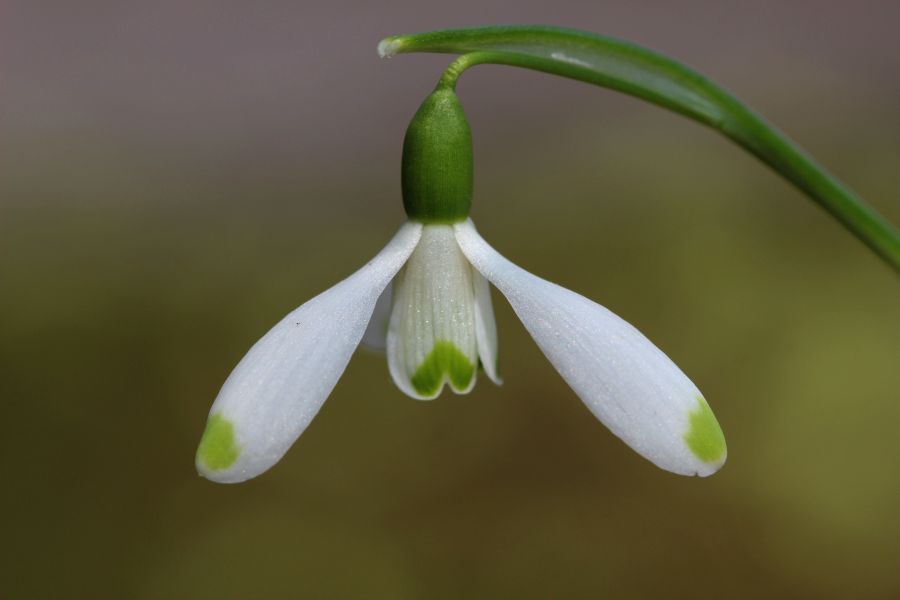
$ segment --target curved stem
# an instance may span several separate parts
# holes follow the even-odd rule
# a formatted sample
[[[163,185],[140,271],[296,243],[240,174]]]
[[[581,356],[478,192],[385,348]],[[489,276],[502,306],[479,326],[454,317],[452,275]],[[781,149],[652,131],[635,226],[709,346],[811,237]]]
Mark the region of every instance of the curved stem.
[[[429,52],[461,54],[445,71],[437,86],[454,88],[460,75],[471,66],[490,63],[526,68],[582,81],[626,93],[674,111],[717,130],[774,169],[826,210],[900,273],[900,234],[870,206],[843,185],[786,136],[736,98],[689,67],[640,46],[582,31],[542,26],[497,26],[468,29],[447,30],[386,38],[379,45],[379,53],[386,58],[398,53]]]
[[[474,52],[459,56],[446,68],[438,83],[438,87],[446,87],[455,90],[458,79],[464,71],[474,66],[481,64],[498,64],[498,58],[495,53],[483,52]]]

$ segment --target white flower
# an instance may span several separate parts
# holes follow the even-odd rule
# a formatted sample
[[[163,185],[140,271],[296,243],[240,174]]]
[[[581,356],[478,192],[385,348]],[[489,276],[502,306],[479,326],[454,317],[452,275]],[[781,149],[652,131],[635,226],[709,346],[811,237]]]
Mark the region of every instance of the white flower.
[[[479,364],[495,383],[500,383],[497,373],[497,338],[488,282],[493,283],[508,300],[545,355],[598,419],[637,452],[664,469],[687,475],[710,475],[723,464],[727,452],[721,430],[702,395],[686,376],[638,331],[602,307],[578,295],[528,273],[502,257],[481,238],[468,218],[473,188],[472,134],[454,90],[440,82],[414,115],[404,139],[400,176],[404,207],[409,219],[386,247],[362,269],[292,312],[257,342],[229,376],[212,407],[196,460],[199,473],[217,482],[240,482],[260,474],[276,463],[310,423],[334,387],[360,341],[386,348],[390,374],[400,390],[417,399],[433,399],[448,385],[456,393],[468,393],[474,386]]]
[[[329,395],[363,337],[376,345],[385,338],[390,374],[400,390],[417,399],[436,398],[446,383],[456,393],[467,393],[474,385],[479,364],[496,384],[497,339],[488,281],[500,290],[553,366],[598,419],[633,449],[663,469],[685,475],[711,475],[725,462],[726,448],[719,425],[697,388],[666,356],[633,327],[593,301],[532,275],[504,258],[481,238],[469,219],[450,225],[407,222],[371,263],[289,314],[252,347],[227,379],[214,404],[195,460],[200,474],[217,482],[240,482],[260,474],[276,463],[306,428]]]

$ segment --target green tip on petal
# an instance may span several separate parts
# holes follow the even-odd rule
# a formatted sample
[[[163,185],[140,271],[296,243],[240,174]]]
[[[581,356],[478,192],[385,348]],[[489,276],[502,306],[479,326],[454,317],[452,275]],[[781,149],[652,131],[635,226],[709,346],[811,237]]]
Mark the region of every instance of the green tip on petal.
[[[698,407],[689,414],[689,429],[684,437],[685,441],[692,452],[697,458],[706,463],[715,463],[723,461],[728,453],[723,433],[710,407],[702,396],[697,396]]]
[[[196,458],[197,467],[213,471],[217,471],[225,469],[232,465],[238,458],[240,451],[234,440],[234,428],[232,423],[217,413],[210,416],[198,448]]]
[[[461,392],[467,390],[475,373],[475,366],[453,343],[446,341],[438,341],[425,359],[412,376],[410,381],[416,392],[424,396],[434,396],[439,392],[446,378],[454,391]]]

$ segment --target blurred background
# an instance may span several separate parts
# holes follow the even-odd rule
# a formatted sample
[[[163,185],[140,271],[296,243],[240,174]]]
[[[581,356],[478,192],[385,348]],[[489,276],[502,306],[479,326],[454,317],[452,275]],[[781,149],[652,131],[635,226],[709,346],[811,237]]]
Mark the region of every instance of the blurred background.
[[[385,244],[404,218],[399,193],[399,151],[406,124],[451,58],[424,54],[378,60],[375,44],[386,35],[492,23],[545,23],[582,28],[644,44],[690,64],[734,92],[784,130],[896,224],[900,221],[900,7],[896,2],[505,2],[470,0],[434,5],[406,2],[4,2],[0,10],[0,385],[3,409],[0,598],[637,598],[674,597],[897,598],[900,589],[900,280],[871,252],[783,180],[710,130],[628,97],[542,74],[484,65],[464,75],[458,89],[474,130],[476,162],[475,222],[499,251],[527,269],[597,300],[635,325],[672,357],[703,391],[727,434],[730,462],[711,479],[683,478],[658,470],[615,439],[564,384],[496,292],[503,387],[483,377],[472,394],[416,403],[393,387],[383,357],[359,352],[315,421],[281,463],[260,478],[237,486],[216,485],[196,476],[192,459],[210,406],[226,376],[252,343],[287,312],[357,269]]]

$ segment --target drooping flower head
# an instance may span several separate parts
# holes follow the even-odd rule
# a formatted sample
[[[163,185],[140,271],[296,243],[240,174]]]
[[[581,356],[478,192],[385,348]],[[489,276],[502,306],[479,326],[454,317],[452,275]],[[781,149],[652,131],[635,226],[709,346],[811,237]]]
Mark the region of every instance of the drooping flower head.
[[[636,329],[593,301],[542,279],[508,261],[483,240],[468,217],[472,193],[471,133],[458,99],[450,86],[439,85],[414,116],[404,141],[402,168],[403,203],[409,219],[381,252],[357,272],[290,313],[255,344],[228,377],[213,406],[195,459],[199,473],[212,480],[231,483],[255,477],[275,464],[310,423],[334,387],[360,341],[385,348],[390,374],[398,389],[421,401],[438,397],[446,385],[455,393],[468,393],[475,384],[479,367],[496,384],[498,347],[489,283],[503,294],[547,358],[595,416],[628,445],[661,468],[684,475],[710,475],[723,465],[727,453],[721,429],[701,393],[673,362]]]

